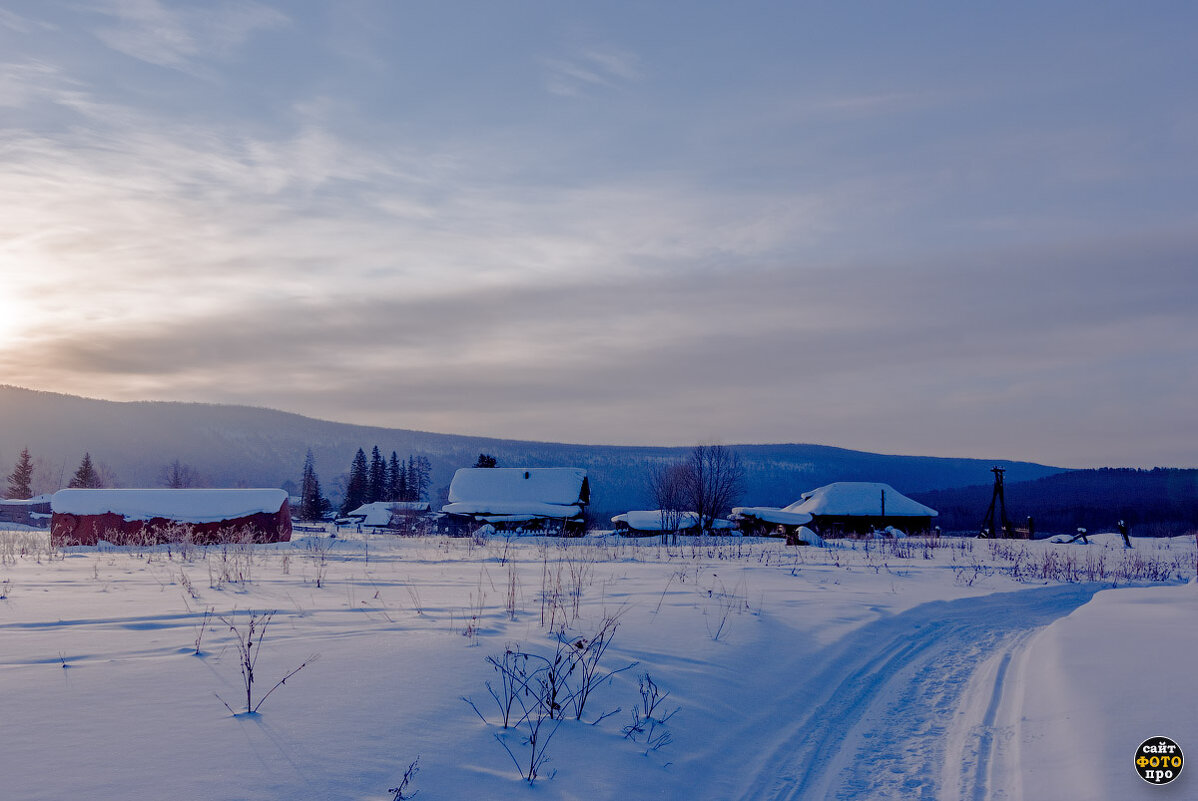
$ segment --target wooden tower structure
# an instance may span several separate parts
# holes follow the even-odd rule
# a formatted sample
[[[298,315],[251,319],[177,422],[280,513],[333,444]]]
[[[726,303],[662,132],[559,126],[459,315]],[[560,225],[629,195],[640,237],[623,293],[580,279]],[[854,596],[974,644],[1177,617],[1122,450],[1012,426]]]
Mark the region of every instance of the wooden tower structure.
[[[981,537],[995,539],[1000,537],[1007,538],[1016,536],[1015,530],[1008,516],[1005,503],[1004,486],[1004,468],[996,466],[991,469],[995,476],[992,498],[981,526]]]

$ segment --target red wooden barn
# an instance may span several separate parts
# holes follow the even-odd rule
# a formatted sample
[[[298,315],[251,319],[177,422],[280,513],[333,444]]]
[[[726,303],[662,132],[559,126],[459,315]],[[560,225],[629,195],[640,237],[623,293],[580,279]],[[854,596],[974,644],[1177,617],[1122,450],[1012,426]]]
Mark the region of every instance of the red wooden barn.
[[[184,531],[191,541],[200,544],[247,538],[254,542],[284,542],[290,540],[292,528],[287,493],[281,489],[65,489],[54,494],[51,500],[51,541],[54,546],[93,545],[102,540],[117,544],[142,544],[174,539]]]

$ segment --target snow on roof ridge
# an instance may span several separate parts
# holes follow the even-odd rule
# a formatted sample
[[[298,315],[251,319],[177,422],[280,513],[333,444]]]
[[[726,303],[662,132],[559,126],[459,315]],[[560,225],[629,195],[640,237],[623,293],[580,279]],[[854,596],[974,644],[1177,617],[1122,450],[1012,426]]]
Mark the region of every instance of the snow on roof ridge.
[[[59,490],[51,498],[52,511],[60,514],[85,515],[114,514],[121,515],[127,520],[141,520],[159,518],[191,523],[208,523],[248,516],[261,513],[274,514],[280,511],[289,498],[286,490],[271,488],[239,489],[170,489],[158,488],[136,489],[72,489]]]
[[[570,467],[514,468],[459,468],[451,481],[448,500],[449,504],[463,503],[481,505],[497,502],[520,502],[559,505],[576,505],[583,501],[583,489],[588,473],[584,468]]]
[[[884,492],[886,516],[937,516],[938,512],[905,496],[886,482],[834,482],[801,494],[801,500],[785,507],[783,511],[830,516],[876,516],[881,514]]]

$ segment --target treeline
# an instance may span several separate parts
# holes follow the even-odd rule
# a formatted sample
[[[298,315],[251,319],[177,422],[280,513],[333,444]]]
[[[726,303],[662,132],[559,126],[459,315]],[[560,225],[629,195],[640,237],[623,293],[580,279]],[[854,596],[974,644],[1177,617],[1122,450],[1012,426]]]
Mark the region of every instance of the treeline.
[[[1092,531],[1114,530],[1119,520],[1125,521],[1137,536],[1170,536],[1198,531],[1198,469],[1155,468],[1150,470],[1123,468],[1102,468],[1070,471],[1031,481],[1005,484],[1005,495],[1008,515],[1016,525],[1023,525],[1028,516],[1033,516],[1037,533],[1070,533],[1080,526]],[[910,494],[913,498],[939,511],[936,523],[945,531],[978,531],[992,496],[992,486],[986,485]]]
[[[61,478],[51,486],[44,464],[40,470],[42,474],[40,480],[36,474],[40,471],[27,447],[22,449],[13,470],[7,477],[6,499],[26,500],[44,492],[57,490],[61,485]],[[85,452],[82,461],[66,486],[73,488],[101,488],[111,485],[114,481],[110,471],[102,465],[96,466],[89,453]]]
[[[339,512],[343,515],[364,504],[376,502],[413,502],[427,499],[432,465],[426,457],[410,455],[402,461],[394,450],[388,459],[383,457],[377,445],[372,450],[369,462],[363,449],[359,448],[351,463],[344,496]]]

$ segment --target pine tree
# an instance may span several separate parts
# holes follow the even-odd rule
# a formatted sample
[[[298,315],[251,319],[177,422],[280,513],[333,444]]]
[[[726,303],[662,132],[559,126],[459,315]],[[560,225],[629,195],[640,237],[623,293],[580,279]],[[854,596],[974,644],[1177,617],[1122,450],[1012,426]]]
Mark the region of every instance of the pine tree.
[[[85,455],[80,465],[68,486],[72,488],[103,488],[103,482],[100,476],[94,467],[89,453],[85,451]]]
[[[352,461],[344,500],[340,512],[342,516],[364,504],[367,492],[368,470],[365,453],[360,447]]]
[[[32,479],[34,467],[27,446],[21,452],[13,472],[8,477],[8,497],[14,499],[28,499],[32,497]]]
[[[386,500],[390,502],[395,502],[403,500],[403,488],[406,483],[402,464],[400,463],[396,452],[392,451],[389,462],[388,473],[388,487]]]
[[[427,457],[421,456],[414,459],[414,477],[412,480],[413,484],[410,488],[410,493],[413,495],[412,500],[419,501],[426,499],[431,479],[431,464]]]
[[[386,464],[377,445],[372,450],[367,479],[366,503],[373,503],[384,499],[386,488]]]
[[[480,453],[474,466],[476,468],[493,468],[497,467],[497,459],[492,455],[484,453]]]
[[[414,456],[410,454],[407,461],[405,477],[406,490],[404,500],[409,501],[413,501],[420,500],[417,491],[416,469]]]
[[[310,448],[306,455],[301,484],[301,501],[299,513],[300,520],[311,521],[322,520],[330,505],[323,496],[320,486],[319,480],[314,468],[314,456]]]

